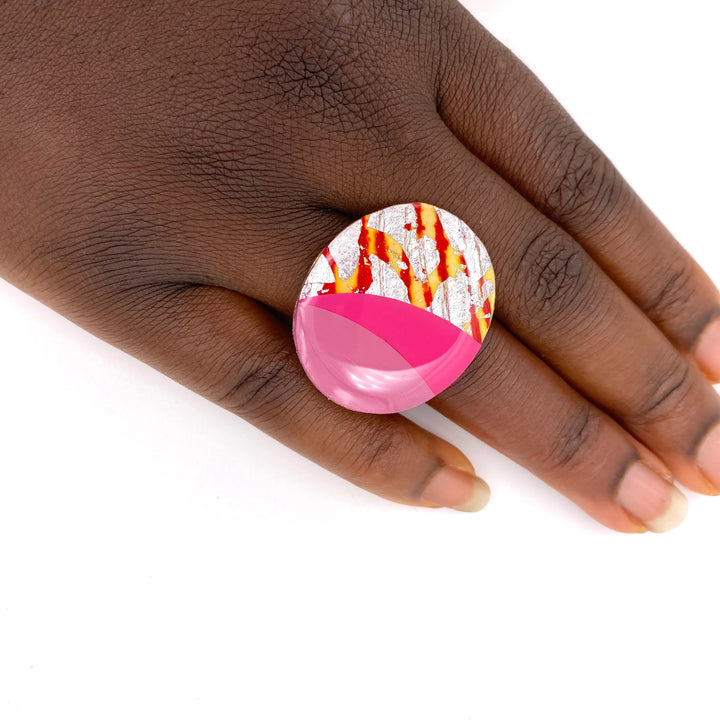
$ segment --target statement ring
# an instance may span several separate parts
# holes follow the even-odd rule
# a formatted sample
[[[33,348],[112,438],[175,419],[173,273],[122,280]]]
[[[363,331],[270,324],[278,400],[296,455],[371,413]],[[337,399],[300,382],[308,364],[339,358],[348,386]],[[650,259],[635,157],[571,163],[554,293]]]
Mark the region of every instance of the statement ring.
[[[495,276],[487,250],[467,224],[447,211],[425,203],[409,203],[390,207],[362,217],[337,235],[315,260],[304,283],[293,313],[293,333],[296,349],[304,370],[317,389],[334,402],[352,410],[369,413],[396,413],[418,406],[444,390],[458,378],[477,354],[491,323],[495,301]]]

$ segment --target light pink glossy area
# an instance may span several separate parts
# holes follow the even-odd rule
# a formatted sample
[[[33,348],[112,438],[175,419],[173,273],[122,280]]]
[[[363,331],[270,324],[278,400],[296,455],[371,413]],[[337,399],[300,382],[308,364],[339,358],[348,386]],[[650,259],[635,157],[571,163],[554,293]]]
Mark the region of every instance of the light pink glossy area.
[[[446,320],[427,311],[394,299],[365,294],[327,294],[301,300],[296,307],[293,328],[298,355],[308,375],[319,390],[336,403],[357,411],[375,413],[398,412],[422,404],[450,385],[467,368],[481,346],[473,338]]]
[[[345,317],[303,301],[297,310],[295,322],[295,341],[299,356],[307,374],[318,389],[336,403],[356,411],[372,413],[392,413],[424,403],[433,394],[419,372],[393,348],[364,327]]]

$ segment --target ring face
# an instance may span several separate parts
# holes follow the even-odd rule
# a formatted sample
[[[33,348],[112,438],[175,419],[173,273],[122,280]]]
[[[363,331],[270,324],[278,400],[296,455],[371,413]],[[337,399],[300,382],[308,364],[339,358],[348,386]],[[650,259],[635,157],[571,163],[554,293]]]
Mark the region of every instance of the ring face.
[[[310,380],[327,398],[349,409],[371,413],[391,413],[406,410],[426,402],[454,382],[475,357],[490,326],[495,303],[495,281],[493,267],[484,245],[464,222],[447,211],[422,203],[396,205],[363,217],[346,228],[322,251],[309,271],[294,310],[293,333],[298,356]]]

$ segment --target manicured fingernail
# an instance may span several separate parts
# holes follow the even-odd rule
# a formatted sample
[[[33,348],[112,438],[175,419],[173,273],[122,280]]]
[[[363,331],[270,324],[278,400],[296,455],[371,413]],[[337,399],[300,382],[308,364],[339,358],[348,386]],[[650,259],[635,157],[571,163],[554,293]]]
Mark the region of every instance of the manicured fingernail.
[[[629,513],[636,518],[650,531],[660,533],[673,529],[683,521],[687,513],[687,499],[675,486],[660,477],[641,462],[635,462],[629,468],[622,480],[617,493],[617,501]]]
[[[435,472],[425,488],[422,497],[424,501],[440,506],[467,512],[472,512],[480,510],[488,503],[490,496],[490,490],[487,484],[481,479],[458,468],[446,466]]]
[[[701,442],[696,455],[696,461],[699,469],[712,484],[720,491],[720,423],[718,423],[707,433]]]
[[[716,318],[709,323],[703,331],[698,342],[694,353],[697,360],[702,369],[714,380],[720,380],[720,318]]]

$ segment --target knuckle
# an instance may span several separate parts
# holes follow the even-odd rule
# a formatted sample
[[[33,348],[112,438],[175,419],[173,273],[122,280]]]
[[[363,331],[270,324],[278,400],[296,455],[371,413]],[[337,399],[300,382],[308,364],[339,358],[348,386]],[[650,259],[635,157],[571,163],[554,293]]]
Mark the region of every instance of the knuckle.
[[[280,27],[260,25],[257,29],[257,40],[253,51],[258,64],[257,77],[271,93],[278,105],[291,111],[295,117],[322,123],[324,127],[332,126],[347,132],[363,129],[375,107],[373,88],[379,85],[382,78],[380,74],[381,62],[371,62],[365,47],[364,33],[357,33],[364,26],[357,17],[365,12],[356,2],[336,2],[314,3],[301,11],[290,8]]]
[[[622,182],[616,170],[598,149],[583,135],[579,131],[563,135],[548,141],[551,161],[553,165],[552,178],[542,203],[542,211],[560,223],[570,222],[574,227],[585,227],[605,220],[618,203],[622,187]]]
[[[565,470],[577,463],[582,455],[585,454],[599,434],[599,427],[600,419],[598,413],[587,403],[575,410],[563,416],[562,422],[555,435],[555,439],[549,448],[549,461],[551,468]]]
[[[590,259],[579,246],[563,233],[552,230],[543,230],[530,239],[522,251],[517,265],[516,282],[520,283],[520,292],[527,310],[535,317],[571,311],[575,309],[578,301],[592,276],[592,265]]]
[[[119,198],[102,199],[86,198],[76,205],[72,219],[65,228],[35,246],[26,261],[28,272],[37,277],[52,278],[55,285],[73,289],[73,294],[92,294],[95,298],[131,294],[136,290],[155,285],[163,285],[181,281],[180,263],[176,260],[177,250],[167,238],[173,236],[165,222],[143,208],[127,204]]]
[[[643,427],[660,422],[675,415],[678,407],[691,392],[693,387],[693,381],[689,363],[680,355],[673,350],[671,357],[664,357],[655,362],[648,370],[645,377],[645,383],[640,392],[639,399],[635,408],[629,415],[628,420],[633,425]]]
[[[253,29],[252,70],[244,72],[258,88],[276,116],[276,122],[288,123],[289,135],[305,138],[307,127],[322,129],[324,135],[344,144],[350,139],[371,137],[380,139],[400,113],[407,114],[406,102],[419,98],[418,84],[427,81],[427,106],[432,105],[432,85],[428,80],[428,57],[433,57],[438,33],[429,31],[440,23],[447,11],[431,0],[395,0],[379,3],[366,0],[314,0],[308,3],[289,4],[282,19],[273,18],[272,24],[256,19]],[[412,85],[404,81],[408,74],[415,79]]]
[[[287,410],[287,404],[295,396],[298,389],[298,375],[295,371],[294,359],[290,350],[280,350],[272,354],[266,353],[253,357],[216,388],[213,393],[216,403],[251,422],[276,423]]]
[[[352,442],[347,444],[351,456],[346,458],[351,474],[357,479],[357,483],[370,490],[381,492],[393,483],[403,465],[408,448],[412,447],[412,439],[408,431],[401,423],[376,423],[367,428],[362,443]]]
[[[692,282],[692,268],[688,262],[680,260],[658,276],[659,286],[644,304],[645,313],[654,321],[680,318],[686,315],[694,304],[694,290]],[[649,277],[653,277],[653,273],[648,273]]]

